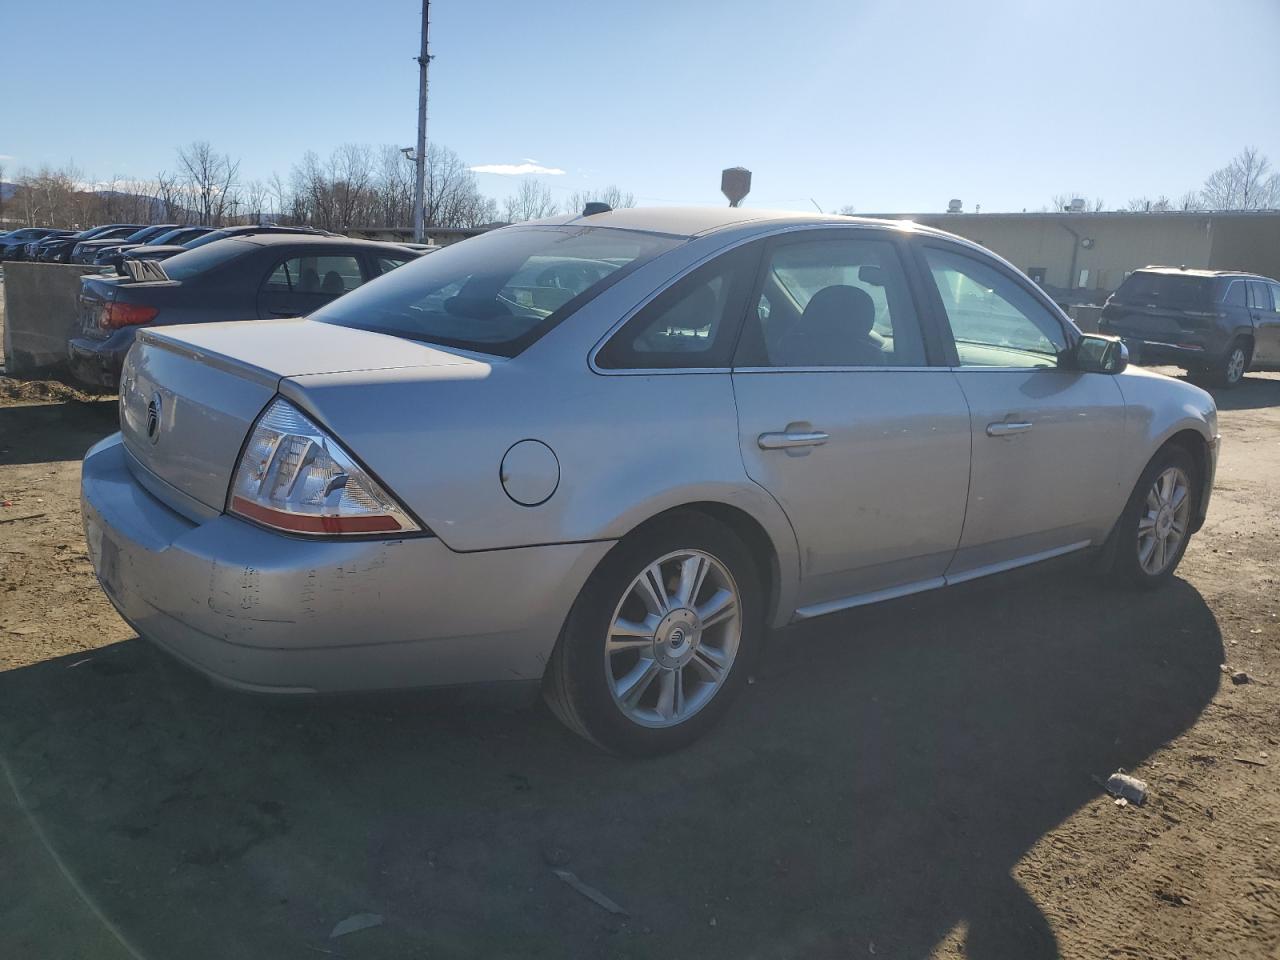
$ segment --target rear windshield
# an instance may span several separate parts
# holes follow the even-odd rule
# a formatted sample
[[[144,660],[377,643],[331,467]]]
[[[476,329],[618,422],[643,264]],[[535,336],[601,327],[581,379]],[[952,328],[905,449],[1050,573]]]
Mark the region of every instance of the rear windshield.
[[[682,238],[607,228],[574,226],[507,227],[450,246],[408,264],[318,310],[311,319],[500,356],[513,357],[625,273],[682,242]]]
[[[173,280],[185,280],[206,272],[249,252],[256,248],[250,245],[230,239],[223,243],[216,243],[183,252],[163,261],[162,266],[167,276]]]
[[[185,245],[192,249],[212,243],[218,240],[230,237],[232,235],[222,230],[214,230],[204,235],[189,242]]]
[[[1134,272],[1116,289],[1115,298],[1122,301],[1173,307],[1197,306],[1209,303],[1212,298],[1213,278],[1160,273]]]

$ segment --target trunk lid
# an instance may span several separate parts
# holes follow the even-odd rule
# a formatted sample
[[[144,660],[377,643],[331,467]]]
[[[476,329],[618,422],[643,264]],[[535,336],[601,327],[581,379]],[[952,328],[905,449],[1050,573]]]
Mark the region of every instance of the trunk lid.
[[[230,481],[248,432],[285,377],[415,367],[452,367],[478,364],[465,356],[385,335],[306,320],[279,320],[204,324],[142,329],[125,362],[121,378],[120,399],[121,432],[136,471],[141,469],[164,485],[145,484],[180,512],[189,513],[182,500],[190,498],[210,510],[223,511]],[[176,496],[164,496],[165,486],[176,492]]]

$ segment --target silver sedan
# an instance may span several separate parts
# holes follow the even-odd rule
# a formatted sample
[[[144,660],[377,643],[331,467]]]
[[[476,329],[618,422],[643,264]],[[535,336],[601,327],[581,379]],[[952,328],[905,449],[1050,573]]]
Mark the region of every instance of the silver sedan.
[[[105,592],[136,631],[221,683],[258,692],[297,693],[487,683],[532,683],[572,729],[612,751],[647,754],[684,745],[715,722],[747,679],[767,628],[1088,550],[1113,578],[1147,588],[1169,579],[1207,510],[1219,443],[1213,399],[1198,388],[1128,366],[1120,341],[1082,334],[1027,277],[976,244],[908,223],[714,209],[630,209],[511,226],[441,250],[346,295],[305,319],[145,329],[127,358],[120,395],[121,430],[85,456],[82,511],[92,560]]]

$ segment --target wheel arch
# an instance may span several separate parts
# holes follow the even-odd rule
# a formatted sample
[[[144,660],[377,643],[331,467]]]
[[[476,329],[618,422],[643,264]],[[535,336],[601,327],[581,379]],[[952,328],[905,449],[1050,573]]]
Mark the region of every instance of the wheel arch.
[[[1172,447],[1179,447],[1189,455],[1197,471],[1200,488],[1198,492],[1199,498],[1196,515],[1192,523],[1191,532],[1196,532],[1203,526],[1206,503],[1206,485],[1212,483],[1213,473],[1213,466],[1208,442],[1200,431],[1192,428],[1184,428],[1174,433],[1164,441],[1148,461],[1148,464],[1165,449]]]
[[[725,526],[742,540],[756,562],[766,590],[766,623],[775,628],[788,621],[794,608],[798,582],[798,552],[793,532],[784,517],[770,519],[772,523],[737,505],[718,500],[696,499],[666,507],[652,514],[629,529],[624,539],[658,522],[680,513],[699,513]],[[785,531],[778,528],[778,519],[785,524]]]

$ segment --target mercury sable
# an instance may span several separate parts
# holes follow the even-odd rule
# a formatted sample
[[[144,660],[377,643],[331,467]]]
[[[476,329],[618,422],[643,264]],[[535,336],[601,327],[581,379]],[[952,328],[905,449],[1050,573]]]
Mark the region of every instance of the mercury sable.
[[[683,745],[709,728],[744,684],[767,629],[875,601],[953,584],[1076,551],[1092,551],[1112,578],[1148,588],[1168,580],[1206,514],[1219,444],[1214,401],[1201,389],[1128,366],[1119,340],[1082,334],[1029,279],[978,245],[909,223],[725,209],[631,209],[565,217],[501,229],[447,248],[365,285],[305,318],[143,329],[123,368],[119,432],[88,451],[83,468],[83,515],[92,561],[105,592],[136,631],[221,683],[256,692],[303,693],[517,681],[535,683],[568,727],[612,751],[647,754]]]

